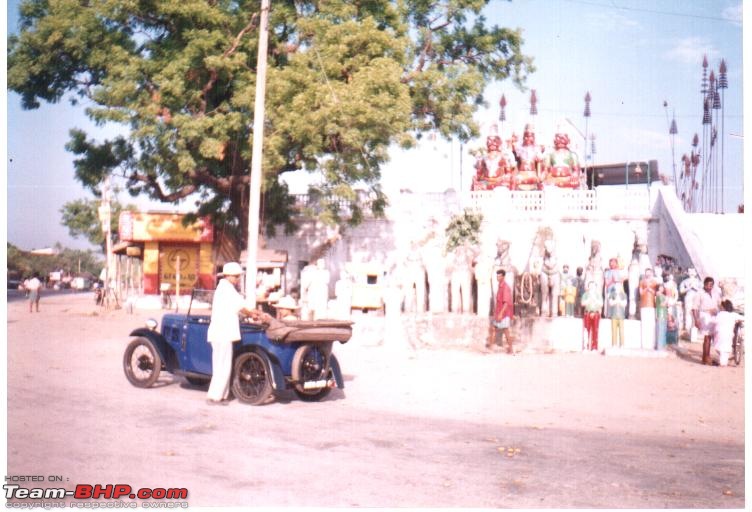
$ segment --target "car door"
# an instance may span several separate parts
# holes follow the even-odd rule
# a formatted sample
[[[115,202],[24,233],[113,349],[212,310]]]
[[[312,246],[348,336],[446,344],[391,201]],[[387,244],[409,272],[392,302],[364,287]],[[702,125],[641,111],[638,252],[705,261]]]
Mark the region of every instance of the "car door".
[[[181,366],[184,370],[209,375],[212,373],[212,351],[211,346],[207,341],[207,335],[210,318],[208,315],[192,315],[187,318],[182,335],[181,344]]]

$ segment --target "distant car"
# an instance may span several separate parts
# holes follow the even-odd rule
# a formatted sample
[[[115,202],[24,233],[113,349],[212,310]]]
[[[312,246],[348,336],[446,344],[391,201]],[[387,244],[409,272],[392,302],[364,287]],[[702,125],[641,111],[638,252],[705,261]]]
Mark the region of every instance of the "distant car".
[[[74,277],[71,282],[71,288],[78,291],[87,290],[91,288],[91,282],[89,279],[82,277]]]
[[[346,343],[352,335],[351,321],[285,321],[283,329],[268,333],[263,324],[241,321],[241,341],[235,344],[231,389],[235,397],[243,402],[255,405],[266,403],[274,393],[291,388],[303,401],[318,401],[327,396],[333,387],[344,388],[344,383],[338,360],[332,352],[334,342]],[[212,374],[211,346],[207,341],[210,313],[195,309],[196,303],[207,307],[211,302],[209,292],[194,290],[187,314],[164,314],[159,331],[156,320],[149,320],[146,327],[133,330],[130,335],[135,337],[128,345],[124,353],[123,366],[126,377],[133,386],[145,388],[151,387],[158,379],[162,370],[185,377],[190,384],[199,385],[209,382]],[[204,301],[197,300],[202,294]]]

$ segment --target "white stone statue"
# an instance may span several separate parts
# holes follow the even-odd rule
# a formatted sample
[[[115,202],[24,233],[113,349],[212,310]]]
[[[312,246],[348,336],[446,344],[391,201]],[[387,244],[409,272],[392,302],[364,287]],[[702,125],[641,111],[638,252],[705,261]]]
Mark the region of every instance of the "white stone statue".
[[[427,272],[429,291],[429,311],[433,313],[442,313],[447,311],[448,287],[448,263],[447,258],[443,253],[443,238],[437,235],[429,239],[425,244],[421,252],[423,262]]]
[[[353,282],[348,272],[344,267],[340,272],[340,279],[335,284],[336,310],[336,318],[346,320],[351,317],[352,294],[353,286]]]
[[[455,248],[451,255],[450,287],[451,293],[451,311],[457,313],[469,313],[473,311],[472,296],[472,280],[473,276],[472,263],[475,257],[475,252],[469,244],[465,244]]]
[[[688,268],[688,277],[681,282],[679,288],[680,293],[684,295],[684,328],[687,332],[691,332],[694,326],[694,322],[692,314],[692,309],[696,295],[702,288],[702,284],[694,268]]]
[[[318,259],[314,269],[310,273],[310,277],[306,291],[306,296],[308,300],[309,314],[315,320],[326,318],[329,295],[329,289],[330,273],[326,266],[326,262],[322,259]]]
[[[595,282],[597,290],[604,290],[604,270],[601,254],[601,243],[597,240],[593,240],[591,243],[591,253],[584,274],[586,288],[589,288],[588,282]]]
[[[309,291],[313,277],[316,272],[316,266],[313,264],[308,264],[300,271],[300,302],[299,300],[301,319],[304,320],[310,320],[311,316],[311,309],[309,301]]]
[[[628,268],[629,308],[629,318],[634,319],[637,312],[637,305],[639,301],[639,295],[638,290],[641,272],[640,271],[640,266],[637,258],[633,258]]]
[[[560,292],[560,274],[558,268],[558,263],[555,251],[555,243],[553,239],[549,239],[544,242],[544,250],[543,263],[540,275],[541,307],[541,316],[548,316],[546,317],[558,316],[558,299]]]
[[[477,287],[477,315],[481,317],[487,317],[491,314],[492,302],[492,291],[494,287],[492,284],[496,281],[493,277],[494,260],[488,252],[481,250],[476,257],[474,271]]]
[[[413,242],[409,251],[404,261],[404,274],[405,280],[403,281],[404,305],[405,312],[416,313],[425,313],[426,309],[426,275],[425,270],[419,250],[420,249],[417,243]]]
[[[515,273],[516,275],[515,269],[511,263],[511,258],[509,253],[510,249],[510,242],[499,238],[496,243],[497,252],[493,262],[492,279],[493,296],[495,299],[498,288],[498,282],[496,278],[496,271],[500,269],[506,270],[505,280],[510,289],[514,291]]]

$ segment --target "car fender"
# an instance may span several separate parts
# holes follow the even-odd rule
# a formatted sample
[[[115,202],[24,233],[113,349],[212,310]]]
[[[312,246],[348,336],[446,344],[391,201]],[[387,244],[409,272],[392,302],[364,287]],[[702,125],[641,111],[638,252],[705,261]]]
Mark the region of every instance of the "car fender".
[[[336,384],[338,388],[343,389],[344,387],[344,382],[339,363],[335,355],[331,353],[329,361],[329,365],[335,380]]]
[[[238,353],[238,354],[249,351],[252,351],[260,355],[266,362],[271,378],[272,387],[274,391],[281,391],[286,389],[287,383],[279,361],[273,356],[269,354],[264,350],[256,346],[255,347],[251,347]]]
[[[143,337],[151,341],[159,352],[163,362],[167,371],[172,372],[180,367],[179,366],[176,355],[173,349],[159,332],[144,327],[133,330],[130,334],[130,336],[134,336]]]

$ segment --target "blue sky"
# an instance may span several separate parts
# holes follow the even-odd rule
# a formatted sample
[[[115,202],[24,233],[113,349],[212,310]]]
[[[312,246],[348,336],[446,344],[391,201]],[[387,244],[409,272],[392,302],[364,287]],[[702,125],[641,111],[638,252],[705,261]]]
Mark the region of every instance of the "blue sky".
[[[550,144],[558,126],[569,132],[574,147],[583,158],[582,137],[565,121],[568,117],[581,132],[586,131],[583,115],[585,92],[592,96],[588,133],[596,136],[595,164],[658,159],[660,171],[671,175],[672,157],[664,100],[668,102],[668,116],[675,115],[679,130],[674,143],[677,169],[681,155],[689,151],[694,132],[702,136],[702,107],[700,89],[702,55],[707,55],[711,69],[717,70],[721,58],[727,60],[729,87],[725,92],[724,123],[724,194],[726,211],[734,211],[743,200],[742,175],[743,136],[741,0],[664,0],[522,0],[509,2],[494,0],[485,11],[490,22],[524,30],[524,52],[534,57],[537,71],[528,78],[526,86],[537,91],[539,113],[534,119],[529,116],[529,90],[520,93],[510,82],[488,85],[489,109],[479,112],[477,119],[485,127],[499,117],[498,100],[503,92],[508,102],[503,132],[520,134],[525,123],[534,121],[538,143]],[[64,150],[70,128],[79,127],[100,138],[113,135],[90,124],[81,111],[62,103],[24,112],[15,93],[7,95],[7,240],[25,249],[49,246],[59,242],[68,247],[88,248],[87,242],[71,239],[59,222],[61,205],[70,200],[91,196],[73,178],[72,155]],[[386,191],[407,187],[416,190],[442,191],[449,187],[468,190],[473,158],[468,151],[483,146],[484,137],[465,146],[428,136],[412,152],[393,151],[391,163],[382,171]],[[18,0],[8,1],[8,29],[15,29]],[[308,179],[293,176],[290,182],[299,187]],[[135,201],[139,207],[150,207],[146,201]],[[170,205],[150,205],[154,208],[170,209]],[[124,192],[120,199],[133,202]]]

